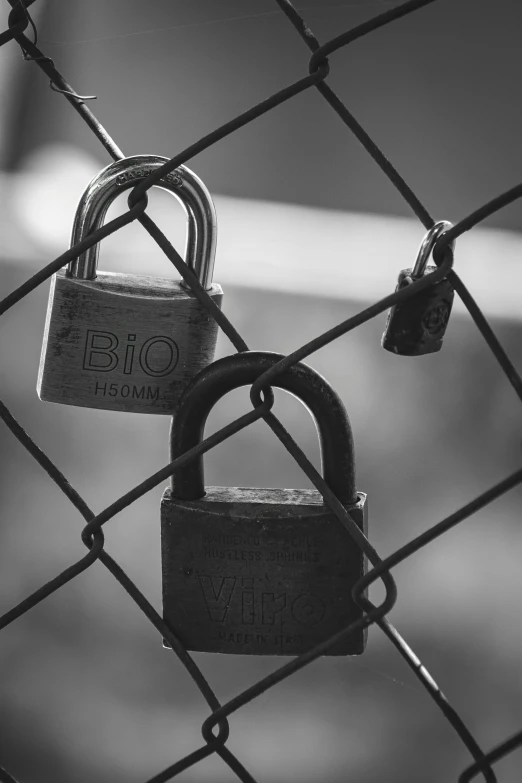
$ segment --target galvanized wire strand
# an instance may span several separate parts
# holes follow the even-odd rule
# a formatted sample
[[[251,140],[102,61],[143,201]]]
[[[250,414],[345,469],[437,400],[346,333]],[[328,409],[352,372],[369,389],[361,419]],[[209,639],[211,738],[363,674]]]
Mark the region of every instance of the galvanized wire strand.
[[[487,754],[482,762],[477,762],[469,766],[459,777],[458,783],[467,783],[483,771],[484,767],[484,762],[493,763],[499,760],[522,746],[522,730],[504,742],[498,745],[491,751]]]
[[[23,32],[26,28],[28,23],[23,20],[20,20],[14,24],[4,31],[0,33],[0,47],[14,39]]]
[[[37,590],[30,596],[26,598],[10,610],[0,617],[0,630],[6,627],[12,622],[17,619],[50,595],[87,569],[99,558],[103,548],[104,542],[103,531],[96,531],[91,544],[89,553],[82,558],[76,563],[68,567],[62,572]]]
[[[203,287],[195,274],[185,262],[156,224],[144,213],[139,220],[148,232],[172,263],[188,285],[194,295],[206,308],[237,351],[248,351],[248,346],[244,340],[220,308]],[[130,201],[129,195],[129,205],[131,210]]]
[[[20,46],[41,69],[75,109],[114,160],[123,158],[124,154],[90,109],[85,105],[84,100],[64,78],[56,68],[52,60],[44,55],[42,51],[22,32],[13,36]]]
[[[363,595],[365,591],[376,579],[414,554],[422,548],[463,521],[512,489],[522,482],[522,468],[512,474],[459,509],[405,545],[383,560],[357,582],[353,589],[354,596]]]
[[[476,762],[481,764],[481,770],[486,783],[497,783],[497,778],[491,766],[485,761],[486,757],[480,746],[460,715],[450,703],[438,685],[411,648],[409,648],[405,641],[387,619],[384,617],[377,620],[377,623],[403,658],[457,734]]]
[[[90,550],[80,564],[101,560],[160,634],[166,639],[195,682],[213,712],[201,726],[206,745],[157,774],[149,783],[166,781],[213,753],[217,753],[241,781],[255,781],[238,759],[225,746],[229,731],[227,716],[291,674],[317,658],[339,639],[372,624],[377,624],[396,647],[476,760],[461,776],[462,783],[481,773],[489,783],[497,780],[489,764],[522,744],[521,735],[516,735],[485,755],[411,648],[386,618],[396,599],[396,586],[389,569],[522,480],[520,470],[383,561],[272,411],[273,397],[269,384],[285,369],[396,303],[417,295],[421,290],[446,277],[459,294],[491,350],[522,400],[522,382],[470,293],[452,269],[453,256],[448,247],[449,242],[522,195],[522,185],[518,185],[485,204],[444,234],[434,250],[438,270],[399,292],[395,292],[291,353],[256,379],[250,391],[254,409],[211,436],[138,485],[95,516],[55,466],[35,444],[1,403],[0,417],[78,509],[87,523],[81,537]],[[354,589],[354,597],[366,613],[357,621],[247,689],[222,706],[191,657],[130,578],[103,548],[102,525],[168,476],[177,464],[184,464],[259,418],[263,417],[318,490],[326,503],[375,566],[364,579],[383,578],[387,592],[382,605],[375,607],[363,594],[365,583],[361,579]],[[147,190],[162,177],[214,143],[311,86],[315,86],[367,150],[425,226],[432,227],[432,218],[385,156],[324,80],[329,73],[328,54],[387,24],[435,0],[413,0],[388,11],[321,45],[288,0],[275,0],[312,51],[309,76],[291,84],[199,140],[164,164],[130,191],[128,212],[71,248],[0,302],[0,315],[82,251],[136,218],[143,224],[239,352],[249,347],[200,285],[172,245],[145,212]],[[115,160],[124,155],[80,97],[56,69],[53,62],[23,32],[32,21],[26,9],[33,1],[7,0],[17,10],[10,13],[9,29],[0,35],[0,46],[15,38],[27,59],[35,61],[70,102]],[[61,586],[81,565],[76,563],[4,616],[4,625]],[[15,782],[9,774],[0,769],[0,781]],[[217,725],[218,735],[212,733]]]
[[[4,768],[0,767],[0,783],[17,783],[19,782],[7,772]]]
[[[146,783],[165,783],[192,766],[203,760],[212,754],[215,749],[210,742],[182,759],[152,777]]]
[[[50,459],[37,445],[10,412],[3,402],[0,400],[0,417],[18,441],[44,470],[83,517],[88,522],[94,515],[84,500],[72,486],[60,470],[54,464]]]
[[[37,0],[7,0],[7,2],[15,13],[15,17],[19,15],[27,20],[28,24],[32,22],[32,20],[28,12],[29,7],[33,5]],[[35,34],[35,42],[37,37],[37,33],[36,28],[34,28]]]
[[[188,147],[182,152],[176,155],[159,167],[151,174],[140,182],[131,192],[129,196],[129,204],[133,204],[142,197],[144,193],[161,179],[180,165],[222,139],[293,97],[321,81],[328,75],[329,69],[327,64],[322,64],[316,72],[293,83],[226,123]]]
[[[323,82],[316,85],[317,89],[374,160],[409,206],[425,228],[431,228],[434,223],[433,218],[414,193],[374,141],[370,137],[353,115],[330,87]]]
[[[447,245],[451,244],[451,242],[498,211],[514,202],[522,197],[522,183],[517,185],[493,198],[444,232],[435,244],[433,251],[433,256],[436,261]]]
[[[352,593],[355,601],[360,599],[368,588],[375,580],[434,540],[460,523],[522,482],[522,469],[520,469],[455,512],[417,537],[383,560],[359,580],[354,587]],[[475,764],[468,768],[468,772],[473,770],[474,774],[483,773],[486,780],[493,780],[490,763],[496,760],[509,751],[498,751],[500,755],[494,757],[493,752],[484,755],[474,738],[463,724],[459,733],[462,738],[467,737],[466,744],[477,760]],[[445,713],[454,726],[453,720],[460,723],[460,718],[440,693],[442,698],[437,700],[438,705]],[[518,744],[522,744],[522,733],[516,736],[520,739]],[[460,777],[459,783],[469,779]],[[454,713],[452,721],[449,717],[449,713]]]
[[[8,29],[0,34],[0,46],[14,39],[25,31],[30,24],[35,34],[35,41],[37,37],[36,28],[33,21],[28,12],[28,7],[35,0],[28,0],[25,3],[21,0],[7,0],[11,6],[12,10],[9,15],[8,25]]]
[[[450,282],[466,307],[481,334],[520,400],[522,401],[522,379],[500,343],[489,323],[467,288],[453,269],[446,277]]]
[[[351,131],[387,177],[421,222],[427,228],[431,228],[435,221],[399,173],[329,85],[322,81],[315,85],[317,89]],[[304,19],[289,0],[276,0],[277,4],[290,21],[312,53],[316,55],[322,48],[318,40],[306,23]],[[402,16],[415,10],[409,2],[392,11],[397,14],[402,8]],[[320,63],[324,62],[325,58],[321,57],[319,61],[315,62],[310,61],[310,72],[315,72]],[[359,37],[356,33],[369,24],[365,24],[351,30],[352,37],[347,43]],[[391,12],[387,12],[381,16],[373,19],[374,23]],[[424,0],[424,4],[435,0]]]
[[[233,757],[228,747],[224,746],[216,751],[225,763],[227,763],[231,770],[235,772],[236,775],[242,783],[256,783],[255,779],[237,759]]]
[[[374,17],[352,29],[330,40],[315,50],[310,59],[309,68],[310,71],[315,71],[326,57],[341,48],[392,22],[422,8],[434,2],[436,0],[410,0],[396,7],[382,13]]]
[[[122,215],[117,217],[91,233],[78,243],[66,251],[43,268],[3,299],[0,303],[0,316],[6,312],[17,303],[69,262],[76,259],[80,254],[120,228],[130,223],[141,215],[146,207],[146,200],[142,200]]]
[[[227,747],[223,746],[216,746],[216,743],[209,739],[208,744],[181,759],[147,781],[147,783],[165,783],[208,756],[215,752],[219,755],[235,774],[242,783],[256,783],[255,779],[237,759],[233,755]]]
[[[180,644],[177,639],[139,590],[120,567],[104,549],[99,555],[100,560],[120,583],[139,607],[158,630],[169,642],[193,678],[212,709],[216,708],[219,704],[205,679],[188,654]],[[90,509],[80,495],[71,485],[63,474],[50,459],[36,444],[8,410],[4,404],[0,402],[0,417],[25,449],[47,473],[88,523],[95,518],[95,514]],[[267,410],[271,402],[269,398],[264,404],[263,411]],[[30,598],[36,597],[39,591],[35,591]],[[257,411],[253,411],[248,414],[255,417]],[[96,528],[92,534],[99,532],[102,528]],[[86,543],[90,547],[90,540]],[[42,589],[47,589],[45,584]],[[58,584],[54,589],[58,589]]]

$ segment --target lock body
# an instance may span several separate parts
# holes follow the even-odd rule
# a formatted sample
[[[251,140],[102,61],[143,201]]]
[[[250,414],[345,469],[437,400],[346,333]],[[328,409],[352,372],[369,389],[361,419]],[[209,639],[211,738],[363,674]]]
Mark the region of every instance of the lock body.
[[[61,269],[52,279],[37,387],[40,398],[46,401],[86,407],[141,413],[170,414],[175,411],[181,394],[192,377],[213,360],[217,336],[217,324],[193,295],[177,281],[133,275],[99,272],[94,280],[70,277]],[[220,307],[223,289],[214,283],[207,292]]]
[[[454,291],[449,281],[444,279],[426,288],[410,299],[395,305],[390,309],[382,341],[382,347],[395,354],[409,356],[428,354],[439,351],[442,346],[444,336],[451,312],[454,296]],[[400,272],[396,292],[411,284],[412,269],[405,269]],[[425,270],[425,275],[436,271],[437,267],[429,265]]]
[[[164,492],[161,510],[162,562],[164,619],[186,648],[194,651],[267,655],[298,655],[330,637],[361,616],[361,610],[353,601],[351,590],[364,573],[364,556],[340,521],[326,507],[320,494],[316,490],[207,487],[205,497],[198,500],[183,500],[173,497],[170,488]],[[363,653],[367,635],[364,628],[338,642],[324,655],[346,655]],[[358,492],[357,503],[346,507],[355,523],[366,535],[366,495]]]

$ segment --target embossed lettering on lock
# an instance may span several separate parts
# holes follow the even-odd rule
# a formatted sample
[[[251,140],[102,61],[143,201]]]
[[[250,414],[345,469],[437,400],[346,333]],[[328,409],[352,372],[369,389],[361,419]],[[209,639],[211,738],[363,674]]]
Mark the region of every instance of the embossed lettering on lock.
[[[52,278],[37,388],[40,399],[47,401],[103,409],[160,414],[174,413],[185,387],[192,377],[213,360],[217,336],[217,324],[182,281],[127,274],[97,271],[98,244]],[[186,261],[213,300],[221,307],[222,290],[212,279],[216,242],[216,216],[211,196],[201,180],[186,167],[181,166],[161,180],[159,186],[174,195],[188,214]],[[71,244],[75,244],[102,225],[108,207],[120,193],[134,186],[168,160],[159,156],[139,155],[112,163],[92,180],[82,197],[75,216]]]
[[[382,347],[393,353],[408,356],[432,353],[440,350],[451,312],[454,296],[453,286],[444,278],[421,291],[417,295],[395,305],[390,309],[382,341]],[[447,221],[439,221],[429,230],[422,241],[414,268],[404,269],[400,272],[396,289],[398,291],[415,281],[434,272],[438,267],[427,265],[436,241],[442,233],[453,226]],[[454,249],[454,240],[450,245]]]
[[[298,655],[328,638],[361,617],[361,612],[350,592],[365,570],[363,554],[339,519],[330,511],[317,490],[204,487],[202,457],[173,472],[171,487],[164,494],[161,507],[163,595],[164,619],[187,649],[196,651],[269,655]],[[327,381],[302,362],[277,377],[276,384],[301,399],[314,415],[320,436],[324,478],[349,513],[356,525],[366,533],[366,494],[356,491],[352,430],[344,406]],[[230,390],[251,383],[283,357],[277,353],[245,352],[216,361],[197,376],[186,391],[171,430],[171,460],[202,440],[205,421],[214,404]],[[366,632],[361,629],[336,643],[325,655],[360,654],[365,648]]]

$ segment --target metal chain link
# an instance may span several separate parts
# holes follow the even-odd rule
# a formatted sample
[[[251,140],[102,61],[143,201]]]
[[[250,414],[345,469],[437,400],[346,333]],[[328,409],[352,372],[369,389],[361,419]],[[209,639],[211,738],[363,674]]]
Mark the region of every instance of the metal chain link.
[[[437,242],[433,253],[438,270],[397,292],[391,294],[301,346],[257,378],[250,391],[253,410],[219,430],[148,478],[96,515],[59,470],[0,401],[0,416],[11,432],[55,482],[86,522],[81,535],[89,553],[0,617],[0,631],[100,559],[180,659],[212,711],[202,726],[204,745],[154,776],[147,783],[163,783],[216,752],[241,781],[256,781],[226,745],[229,734],[228,716],[323,654],[339,640],[364,627],[377,624],[404,659],[467,748],[474,761],[459,776],[459,783],[466,783],[481,774],[488,783],[498,780],[491,765],[522,745],[522,730],[485,753],[421,662],[386,616],[397,600],[397,589],[390,570],[456,525],[522,482],[521,468],[382,560],[332,491],[272,411],[274,400],[270,386],[288,368],[399,302],[405,301],[445,277],[451,282],[513,388],[522,402],[522,381],[474,299],[453,269],[452,241],[489,216],[522,196],[522,183],[489,201],[448,230]],[[363,608],[363,616],[325,641],[290,661],[222,705],[194,660],[138,588],[107,551],[104,544],[103,525],[143,495],[166,480],[177,469],[262,417],[323,497],[326,504],[374,567],[353,588],[353,599]],[[146,212],[148,190],[162,178],[200,152],[304,90],[314,86],[368,152],[427,229],[434,225],[432,217],[390,162],[326,82],[330,68],[328,55],[360,38],[431,3],[436,0],[410,0],[379,15],[321,45],[290,0],[274,0],[310,50],[309,74],[264,100],[180,152],[141,181],[128,196],[129,211],[89,235],[38,272],[0,302],[0,316],[78,255],[129,223],[137,219],[151,235],[238,352],[249,348],[224,313],[218,308],[167,238]],[[68,100],[114,160],[125,156],[85,103],[94,96],[81,97],[37,45],[37,31],[28,9],[36,0],[7,0],[11,7],[7,30],[0,34],[0,46],[13,40],[18,43],[25,59],[35,62],[51,81],[51,86]],[[377,607],[365,597],[366,589],[379,578],[387,591],[383,603]],[[10,774],[0,767],[0,783],[17,783]],[[33,42],[24,34],[29,26],[34,32]]]

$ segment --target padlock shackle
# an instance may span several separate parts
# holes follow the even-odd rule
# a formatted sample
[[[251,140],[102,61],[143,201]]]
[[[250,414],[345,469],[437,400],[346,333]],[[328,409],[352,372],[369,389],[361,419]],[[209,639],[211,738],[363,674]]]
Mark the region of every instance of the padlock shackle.
[[[185,259],[188,265],[197,276],[204,289],[211,288],[217,238],[217,226],[215,208],[210,194],[203,182],[194,172],[182,165],[162,179],[156,186],[168,191],[177,198],[187,213],[188,223]],[[88,234],[102,226],[109,207],[119,194],[133,187],[167,161],[165,157],[154,155],[137,155],[111,163],[92,179],[82,196],[77,208],[72,229],[71,247],[85,238]],[[99,248],[99,242],[67,266],[67,275],[76,279],[94,280],[96,276]]]
[[[428,230],[423,239],[419,248],[416,261],[412,271],[411,277],[414,281],[423,277],[435,244],[442,233],[452,228],[453,224],[448,221],[438,221]],[[453,250],[456,243],[454,239],[450,245]]]
[[[304,403],[313,416],[319,435],[324,479],[334,493],[345,506],[357,503],[353,436],[347,412],[339,396],[325,379],[311,367],[300,362],[277,377],[275,385],[291,393]],[[234,389],[251,384],[262,374],[284,357],[280,354],[269,352],[241,352],[216,361],[202,370],[192,381],[184,392],[179,408],[172,420],[171,433],[171,460],[175,459],[189,449],[200,443],[204,436],[204,429],[207,418],[215,404],[225,395]],[[171,482],[172,496],[179,499],[194,500],[205,496],[203,460],[201,456],[173,472]]]

